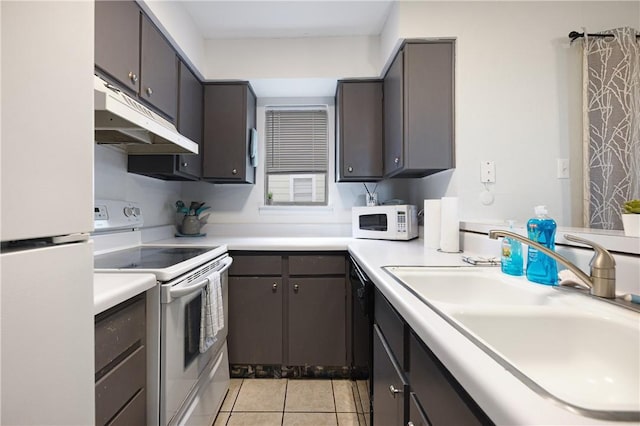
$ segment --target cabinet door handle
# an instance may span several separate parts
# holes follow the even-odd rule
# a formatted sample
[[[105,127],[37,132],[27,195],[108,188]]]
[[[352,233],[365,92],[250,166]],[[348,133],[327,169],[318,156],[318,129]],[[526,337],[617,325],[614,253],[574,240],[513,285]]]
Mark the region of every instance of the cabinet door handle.
[[[394,385],[390,385],[389,388],[389,390],[393,398],[395,399],[397,394],[402,393],[403,393],[403,390],[394,388]]]
[[[395,157],[394,159],[394,163],[397,164],[399,163],[399,157]]]
[[[133,84],[137,83],[138,79],[138,76],[133,72],[129,72],[128,76],[132,83]]]
[[[275,292],[277,291],[277,287],[278,287],[277,283],[274,282],[272,285],[272,291]]]
[[[407,424],[407,426],[414,426],[414,423],[411,421],[410,420]]]
[[[296,283],[293,287],[294,292],[296,292],[296,294],[299,290],[299,285],[297,284]]]
[[[235,169],[232,169],[232,174],[235,175],[237,174],[237,169],[233,168]]]
[[[353,168],[352,166],[348,166],[347,170],[348,170],[349,173],[352,173],[353,172]]]
[[[187,162],[183,162],[182,165],[182,167],[187,167],[188,165],[188,163]]]
[[[148,87],[146,90],[147,95],[150,96],[153,94],[153,91],[151,87]]]

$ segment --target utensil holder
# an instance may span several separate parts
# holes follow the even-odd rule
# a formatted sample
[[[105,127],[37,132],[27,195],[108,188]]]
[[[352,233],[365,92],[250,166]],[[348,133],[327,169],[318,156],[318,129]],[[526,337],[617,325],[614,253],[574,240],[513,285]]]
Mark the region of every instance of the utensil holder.
[[[195,235],[200,234],[201,224],[197,216],[193,215],[186,215],[183,219],[181,229],[181,233],[187,235]]]

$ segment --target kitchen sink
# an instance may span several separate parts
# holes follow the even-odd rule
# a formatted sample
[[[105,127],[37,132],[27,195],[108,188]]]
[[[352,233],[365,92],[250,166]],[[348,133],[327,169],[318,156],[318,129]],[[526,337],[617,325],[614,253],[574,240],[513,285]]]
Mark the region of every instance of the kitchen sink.
[[[640,376],[640,335],[637,316],[633,319],[625,316],[635,316],[631,312],[621,318],[615,318],[611,315],[585,315],[554,308],[550,309],[525,310],[525,312],[465,312],[452,314],[453,318],[474,335],[490,349],[511,364],[527,377],[560,399],[581,407],[605,411],[635,411],[639,410],[640,388],[637,383]]]
[[[544,305],[552,302],[556,292],[549,292],[547,288],[534,287],[523,277],[512,277],[504,275],[494,268],[462,267],[389,267],[384,268],[395,277],[410,287],[411,290],[431,302],[470,305],[496,305],[500,304],[513,305]]]
[[[422,301],[525,384],[543,396],[552,398],[572,410],[580,411],[591,417],[615,420],[639,420],[640,414],[640,314],[571,290],[531,283],[523,277],[514,277],[502,274],[499,268],[465,267],[384,267],[386,271]]]

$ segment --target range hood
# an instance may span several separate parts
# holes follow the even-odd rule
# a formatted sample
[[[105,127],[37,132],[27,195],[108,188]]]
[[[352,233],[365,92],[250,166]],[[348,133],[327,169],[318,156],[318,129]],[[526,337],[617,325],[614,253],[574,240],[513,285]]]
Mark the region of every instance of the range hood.
[[[100,144],[107,144],[118,145],[129,154],[198,154],[198,144],[180,134],[174,125],[98,76],[94,76],[95,143]]]

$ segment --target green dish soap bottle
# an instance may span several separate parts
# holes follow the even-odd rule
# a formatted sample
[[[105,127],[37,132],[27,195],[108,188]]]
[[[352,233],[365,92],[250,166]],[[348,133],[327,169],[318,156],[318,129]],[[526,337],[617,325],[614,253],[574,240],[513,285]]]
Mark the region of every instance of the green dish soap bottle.
[[[558,279],[557,264],[554,259],[541,252],[534,247],[528,246],[528,258],[526,270],[527,279],[533,282],[549,285],[557,285]],[[548,248],[555,252],[555,234],[557,225],[555,221],[547,215],[547,210],[546,206],[536,206],[534,211],[536,216],[528,221],[527,226],[528,238]]]
[[[516,276],[523,276],[523,267],[522,246],[519,240],[506,237],[502,239],[501,262],[501,269],[503,273]],[[513,232],[514,221],[509,219],[509,229]]]

